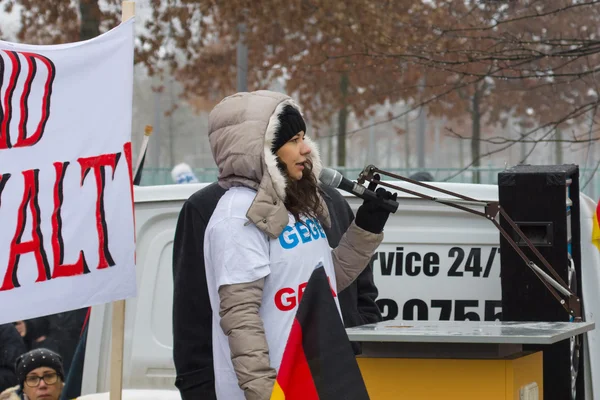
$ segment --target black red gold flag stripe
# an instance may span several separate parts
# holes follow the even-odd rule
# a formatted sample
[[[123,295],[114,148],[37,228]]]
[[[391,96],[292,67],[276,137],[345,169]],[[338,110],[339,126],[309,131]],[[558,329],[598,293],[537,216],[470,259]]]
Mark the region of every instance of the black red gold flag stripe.
[[[313,271],[299,304],[277,377],[271,400],[368,400],[369,396],[333,297],[327,276],[321,265]]]

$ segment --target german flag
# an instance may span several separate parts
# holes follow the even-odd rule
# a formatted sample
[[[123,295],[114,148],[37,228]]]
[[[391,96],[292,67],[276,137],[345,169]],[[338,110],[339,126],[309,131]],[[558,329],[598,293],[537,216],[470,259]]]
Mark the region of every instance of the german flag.
[[[369,398],[364,382],[333,297],[327,276],[322,265],[318,266],[312,273],[300,302],[286,346],[272,394],[271,400],[368,400]]]
[[[600,200],[599,200],[593,220],[592,242],[600,251]]]

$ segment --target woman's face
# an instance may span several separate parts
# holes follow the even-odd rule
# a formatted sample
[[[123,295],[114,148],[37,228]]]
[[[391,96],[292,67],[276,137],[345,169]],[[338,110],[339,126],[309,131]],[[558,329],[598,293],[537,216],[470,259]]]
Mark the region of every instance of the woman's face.
[[[58,400],[62,392],[64,384],[54,369],[46,367],[40,367],[27,374],[23,387],[23,391],[29,400]]]
[[[307,162],[307,156],[310,154],[311,150],[304,140],[305,133],[301,131],[293,137],[280,148],[276,153],[276,154],[280,161],[286,165],[286,170],[288,175],[291,179],[298,180],[302,179],[306,160]]]

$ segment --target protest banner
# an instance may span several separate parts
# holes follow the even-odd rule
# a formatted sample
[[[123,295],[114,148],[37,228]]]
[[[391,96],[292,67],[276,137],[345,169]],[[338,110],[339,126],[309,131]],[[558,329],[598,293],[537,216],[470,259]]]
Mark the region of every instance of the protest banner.
[[[130,19],[116,28],[91,40],[66,44],[42,46],[0,42],[0,324],[129,298],[136,295],[131,139],[133,74],[134,20]]]

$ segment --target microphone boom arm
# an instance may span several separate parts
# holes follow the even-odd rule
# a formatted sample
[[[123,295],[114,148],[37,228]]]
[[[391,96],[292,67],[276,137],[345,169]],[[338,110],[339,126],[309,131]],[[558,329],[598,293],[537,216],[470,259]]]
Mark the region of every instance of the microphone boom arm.
[[[535,247],[530,240],[500,206],[498,201],[492,202],[479,200],[430,185],[382,170],[373,165],[367,165],[359,175],[357,182],[362,185],[367,181],[383,186],[462,210],[485,218],[490,220],[526,264],[568,313],[572,321],[582,322],[580,299],[568,286],[550,264]],[[443,199],[430,196],[374,179],[375,174],[383,175],[455,197],[455,199]],[[552,276],[543,271],[540,267],[530,260],[513,239],[497,221],[498,214],[508,222],[520,238],[540,261]],[[478,211],[468,207],[465,205],[484,206],[484,212]]]

